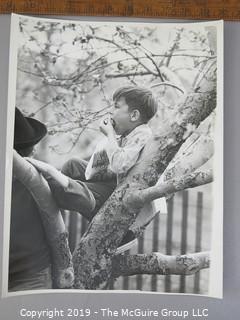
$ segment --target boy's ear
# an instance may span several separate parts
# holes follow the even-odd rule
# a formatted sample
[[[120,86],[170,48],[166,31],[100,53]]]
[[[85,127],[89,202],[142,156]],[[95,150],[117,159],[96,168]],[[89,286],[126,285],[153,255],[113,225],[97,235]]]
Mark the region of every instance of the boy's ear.
[[[140,114],[139,110],[135,109],[131,112],[130,116],[130,120],[134,122],[135,121],[139,120],[140,118]]]

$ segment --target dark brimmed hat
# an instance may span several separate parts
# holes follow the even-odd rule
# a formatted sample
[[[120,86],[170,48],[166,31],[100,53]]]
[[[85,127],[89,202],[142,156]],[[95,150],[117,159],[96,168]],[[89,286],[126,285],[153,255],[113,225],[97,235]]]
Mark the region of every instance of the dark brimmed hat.
[[[15,111],[15,120],[14,141],[14,148],[18,150],[25,149],[31,147],[32,147],[36,144],[46,135],[47,131],[47,129],[45,125],[39,121],[35,119],[27,117],[24,116],[18,108],[16,108]]]

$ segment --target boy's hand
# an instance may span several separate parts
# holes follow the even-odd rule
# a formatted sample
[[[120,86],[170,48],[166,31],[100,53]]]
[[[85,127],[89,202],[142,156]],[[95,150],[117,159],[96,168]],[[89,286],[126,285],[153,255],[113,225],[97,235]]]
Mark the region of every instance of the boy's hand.
[[[101,132],[106,136],[108,137],[111,136],[115,136],[115,133],[112,123],[110,116],[107,118],[106,118],[101,122],[99,127]]]

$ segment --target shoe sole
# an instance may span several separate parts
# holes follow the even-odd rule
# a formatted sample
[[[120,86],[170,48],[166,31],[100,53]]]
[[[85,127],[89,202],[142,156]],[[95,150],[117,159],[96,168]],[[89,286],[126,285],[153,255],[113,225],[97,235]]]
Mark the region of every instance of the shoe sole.
[[[136,238],[131,241],[117,248],[115,255],[116,254],[120,254],[128,250],[133,247],[133,246],[137,244],[137,238]]]

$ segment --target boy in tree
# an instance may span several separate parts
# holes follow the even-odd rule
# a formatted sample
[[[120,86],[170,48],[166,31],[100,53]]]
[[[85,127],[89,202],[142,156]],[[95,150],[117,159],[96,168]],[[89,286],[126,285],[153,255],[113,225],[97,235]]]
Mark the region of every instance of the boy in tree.
[[[115,189],[116,185],[122,181],[129,171],[136,164],[142,150],[153,133],[148,125],[148,121],[154,116],[157,110],[157,103],[151,91],[147,89],[135,86],[119,88],[113,95],[114,109],[109,118],[103,120],[100,125],[100,130],[105,136],[105,142],[96,148],[89,162],[79,159],[71,159],[64,165],[61,172],[50,165],[33,159],[29,160],[43,175],[48,181],[54,197],[60,208],[77,211],[90,221]]]

